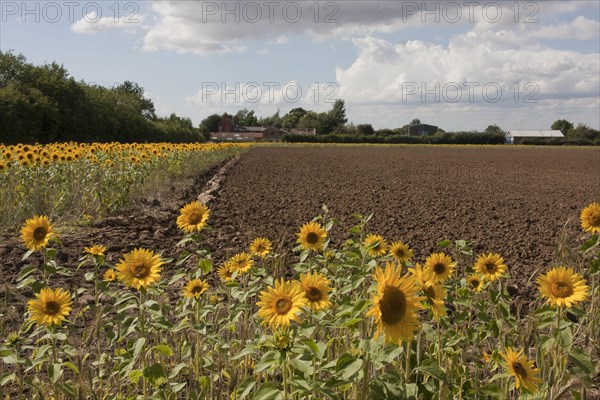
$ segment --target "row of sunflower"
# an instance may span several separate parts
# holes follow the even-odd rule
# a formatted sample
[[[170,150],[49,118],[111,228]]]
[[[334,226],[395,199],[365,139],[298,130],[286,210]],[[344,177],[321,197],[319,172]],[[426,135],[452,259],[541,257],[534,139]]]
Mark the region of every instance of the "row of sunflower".
[[[338,221],[323,207],[323,214],[301,227],[297,235],[297,262],[289,266],[285,255],[276,253],[269,238],[256,238],[245,252],[235,254],[215,269],[202,237],[209,221],[210,209],[197,201],[184,206],[176,223],[185,235],[180,242],[181,252],[177,259],[167,260],[149,249],[137,249],[122,255],[114,265],[102,244],[86,248],[77,272],[83,268],[86,283],[71,292],[59,284],[72,277],[75,271],[59,266],[52,244],[56,237],[52,223],[42,215],[26,221],[21,237],[29,250],[43,254],[41,264],[24,268],[19,277],[19,287],[32,289],[34,294],[27,307],[25,321],[20,330],[9,335],[0,351],[5,365],[0,384],[9,395],[24,398],[118,398],[391,399],[467,399],[560,398],[569,394],[575,399],[593,395],[598,391],[595,367],[600,358],[596,344],[600,338],[598,300],[600,205],[594,202],[581,212],[582,227],[587,233],[571,267],[557,266],[537,275],[538,296],[525,312],[505,288],[510,269],[501,255],[493,253],[474,255],[467,241],[439,242],[439,250],[418,263],[411,248],[401,240],[389,245],[383,236],[367,232],[370,216],[357,215],[357,225],[350,229],[348,240],[337,249],[330,246],[330,233]]]
[[[217,144],[191,144],[158,143],[138,144],[106,143],[53,143],[46,145],[33,145],[21,144],[8,146],[0,144],[0,226],[15,226],[29,216],[43,213],[58,217],[78,218],[74,222],[84,222],[93,217],[98,217],[127,203],[134,197],[152,193],[162,184],[180,176],[185,176],[210,167],[242,151],[248,145],[231,143]]]

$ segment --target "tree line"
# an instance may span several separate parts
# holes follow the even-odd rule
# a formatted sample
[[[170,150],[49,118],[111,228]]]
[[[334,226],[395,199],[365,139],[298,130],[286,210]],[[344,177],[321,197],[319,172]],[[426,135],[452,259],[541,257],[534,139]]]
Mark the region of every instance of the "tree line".
[[[168,117],[157,117],[153,101],[145,96],[144,89],[134,82],[126,81],[110,88],[75,80],[62,65],[54,63],[37,66],[28,63],[23,55],[0,51],[0,143],[43,143],[67,141],[92,142],[191,142],[208,140],[211,132],[217,132],[223,115],[214,113],[202,120],[198,127],[194,127],[190,118],[180,117],[173,113]],[[307,136],[304,141],[375,143],[461,143],[468,141],[475,143],[500,143],[506,132],[496,125],[490,125],[482,132],[460,132],[448,133],[439,128],[435,134],[419,139],[402,138],[410,135],[410,126],[422,124],[419,119],[414,119],[400,128],[375,130],[370,123],[356,124],[348,122],[344,100],[337,99],[329,111],[317,112],[297,107],[281,116],[279,111],[270,116],[258,117],[253,110],[241,109],[232,118],[237,126],[273,126],[284,130],[301,129],[315,129],[321,139]],[[552,139],[525,139],[521,143],[536,144],[591,144],[600,145],[600,132],[582,124],[575,125],[569,121],[561,119],[554,122],[550,128],[561,130],[566,138]],[[298,141],[304,137],[286,135],[285,140]]]
[[[0,143],[43,143],[68,141],[91,142],[195,142],[203,139],[199,129],[194,127],[191,120],[172,114],[168,117],[156,117],[154,103],[144,95],[144,89],[135,83],[128,81],[110,88],[75,80],[62,65],[55,63],[36,66],[29,63],[23,55],[16,55],[10,52],[0,52]]]

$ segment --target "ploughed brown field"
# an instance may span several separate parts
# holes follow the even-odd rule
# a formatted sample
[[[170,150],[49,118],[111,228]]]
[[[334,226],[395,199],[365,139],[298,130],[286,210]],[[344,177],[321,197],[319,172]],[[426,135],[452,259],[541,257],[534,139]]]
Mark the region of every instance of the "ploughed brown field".
[[[558,244],[567,238],[569,245],[576,246],[583,235],[578,222],[581,209],[591,202],[600,200],[600,148],[475,147],[365,147],[256,147],[245,154],[230,168],[225,171],[225,178],[211,203],[210,225],[215,229],[205,236],[216,265],[238,251],[245,251],[254,237],[265,236],[272,240],[278,252],[292,254],[299,226],[319,214],[324,203],[332,215],[342,222],[331,231],[333,244],[340,244],[347,236],[346,230],[355,223],[352,213],[374,213],[367,231],[382,234],[388,241],[403,240],[415,250],[415,261],[422,262],[430,252],[438,250],[436,243],[444,239],[472,241],[475,254],[497,252],[504,256],[511,276],[509,286],[515,295],[530,299],[536,287],[531,275],[559,263]],[[107,246],[111,263],[117,262],[123,252],[142,247],[162,252],[165,257],[175,257],[181,250],[174,246],[183,236],[174,223],[180,207],[196,198],[216,169],[178,184],[124,211],[89,226],[60,230],[63,247],[58,249],[59,264],[76,268],[84,248],[97,243]],[[2,313],[13,323],[20,319],[30,293],[14,290],[16,275],[24,263],[21,258],[26,251],[16,232],[4,233],[0,244],[1,273],[0,280],[6,302]],[[82,282],[71,282],[72,287],[77,288]]]

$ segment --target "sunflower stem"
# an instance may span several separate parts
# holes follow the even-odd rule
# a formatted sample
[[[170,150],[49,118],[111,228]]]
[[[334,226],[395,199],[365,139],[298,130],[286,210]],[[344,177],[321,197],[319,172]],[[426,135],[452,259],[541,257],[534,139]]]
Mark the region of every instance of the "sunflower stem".
[[[145,317],[143,307],[144,302],[145,298],[145,289],[140,287],[139,304],[139,309],[138,307],[140,325],[141,337],[146,338],[145,321]],[[142,377],[143,385],[143,396],[146,397],[147,395],[147,383],[145,377]],[[141,358],[142,356],[142,365],[144,371],[146,368],[146,352],[142,350]]]
[[[561,370],[561,366],[559,360],[561,345],[561,337],[560,330],[561,322],[563,314],[563,308],[559,306],[556,315],[557,316],[556,323],[556,332],[555,336],[556,340],[552,357],[553,364],[550,373],[550,381],[551,385],[549,392],[549,399],[553,399],[555,394],[555,387],[557,379],[562,371]]]
[[[407,341],[405,345],[406,345],[405,350],[405,386],[409,383],[411,372],[410,353],[411,347],[410,342]]]
[[[282,368],[283,390],[283,398],[284,400],[288,400],[288,370],[287,372],[288,364],[288,352],[284,351],[285,354],[284,359],[282,363]]]
[[[370,362],[370,354],[368,351],[364,360],[363,369],[363,380],[360,399],[367,399],[369,384],[369,380],[370,376],[369,372]]]
[[[23,380],[20,366],[19,357],[19,352],[20,354],[18,343],[15,347],[15,365],[16,373],[18,384],[18,397],[20,400],[24,398],[23,395]]]
[[[438,368],[443,371],[442,364],[442,339],[441,324],[439,320],[437,322],[437,354]],[[439,398],[440,400],[444,400],[445,396],[444,397],[443,383],[441,380],[439,383]]]

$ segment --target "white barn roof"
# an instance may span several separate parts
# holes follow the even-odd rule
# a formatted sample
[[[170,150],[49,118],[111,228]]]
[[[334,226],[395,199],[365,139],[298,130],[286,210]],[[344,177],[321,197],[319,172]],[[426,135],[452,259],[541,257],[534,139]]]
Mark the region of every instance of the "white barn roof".
[[[508,136],[515,137],[540,137],[551,138],[556,137],[560,138],[565,137],[560,130],[511,130],[508,132]]]

